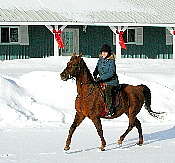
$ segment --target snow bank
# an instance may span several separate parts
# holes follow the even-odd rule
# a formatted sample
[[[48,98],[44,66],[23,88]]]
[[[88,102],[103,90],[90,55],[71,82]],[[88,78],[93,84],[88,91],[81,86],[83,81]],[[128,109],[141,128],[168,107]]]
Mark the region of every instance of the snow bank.
[[[50,102],[48,96],[52,97],[54,96],[52,92],[47,92],[47,89],[43,89],[45,86],[41,84],[37,83],[38,87],[32,87],[34,88],[36,93],[35,92],[32,96],[31,94],[28,90],[18,84],[13,80],[9,78],[3,77],[1,75],[0,79],[1,87],[0,85],[0,90],[2,90],[0,93],[0,107],[1,111],[0,116],[1,124],[8,125],[18,125],[22,126],[27,125],[25,124],[29,121],[48,122],[52,122],[65,123],[65,116],[63,112],[62,114],[61,108],[57,110],[54,106],[54,103],[53,105],[49,105]],[[32,82],[30,81],[35,81],[37,80],[33,80],[35,75],[31,74],[28,75],[31,80],[26,81],[29,82],[29,86],[31,86]],[[44,79],[42,77],[38,80]],[[41,96],[45,94],[45,96]],[[48,97],[48,101],[46,100]],[[32,93],[32,88],[31,91]],[[59,95],[59,90],[58,93]],[[42,72],[41,75],[42,76]]]

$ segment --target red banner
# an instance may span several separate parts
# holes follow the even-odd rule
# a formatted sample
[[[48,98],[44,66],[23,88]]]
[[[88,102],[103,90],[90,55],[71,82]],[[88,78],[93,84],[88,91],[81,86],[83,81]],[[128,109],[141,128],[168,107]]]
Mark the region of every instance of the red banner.
[[[119,33],[117,29],[116,33],[119,34],[119,43],[121,47],[121,48],[126,49],[127,49],[126,45],[125,44],[123,36],[124,32],[122,31],[120,31]]]
[[[55,38],[58,44],[59,48],[64,48],[64,44],[61,36],[62,31],[60,30],[55,30],[54,28],[53,33],[55,34]]]

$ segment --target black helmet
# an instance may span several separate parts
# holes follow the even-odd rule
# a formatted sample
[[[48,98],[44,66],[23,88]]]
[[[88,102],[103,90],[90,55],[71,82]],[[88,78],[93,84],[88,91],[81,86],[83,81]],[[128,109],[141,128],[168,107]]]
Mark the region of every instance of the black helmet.
[[[111,49],[111,47],[109,45],[105,44],[104,44],[101,49],[100,52],[100,53],[104,52],[108,52],[108,57],[112,54]]]

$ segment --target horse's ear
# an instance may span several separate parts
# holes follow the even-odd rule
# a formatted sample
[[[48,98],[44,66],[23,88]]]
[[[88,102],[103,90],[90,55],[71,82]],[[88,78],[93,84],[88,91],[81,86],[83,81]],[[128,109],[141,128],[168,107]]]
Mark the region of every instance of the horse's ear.
[[[77,54],[75,52],[71,55],[73,56],[77,56]]]
[[[80,59],[83,55],[83,53],[78,54],[77,55],[75,51],[72,55],[73,56],[80,57]]]
[[[82,51],[79,55],[81,58],[83,55]]]

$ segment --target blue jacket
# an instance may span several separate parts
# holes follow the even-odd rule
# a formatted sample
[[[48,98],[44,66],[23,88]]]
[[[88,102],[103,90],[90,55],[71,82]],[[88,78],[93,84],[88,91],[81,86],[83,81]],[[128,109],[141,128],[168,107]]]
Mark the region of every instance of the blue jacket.
[[[97,65],[93,74],[95,76],[97,76],[99,73],[100,79],[101,80],[108,85],[116,86],[119,85],[118,77],[116,73],[116,67],[115,60],[113,56],[112,56],[108,58],[104,58],[100,57],[97,63]]]

